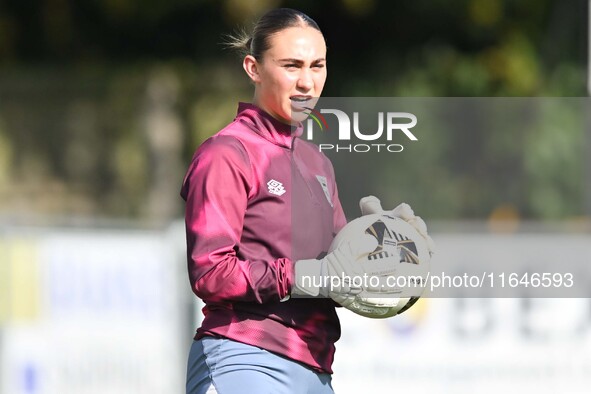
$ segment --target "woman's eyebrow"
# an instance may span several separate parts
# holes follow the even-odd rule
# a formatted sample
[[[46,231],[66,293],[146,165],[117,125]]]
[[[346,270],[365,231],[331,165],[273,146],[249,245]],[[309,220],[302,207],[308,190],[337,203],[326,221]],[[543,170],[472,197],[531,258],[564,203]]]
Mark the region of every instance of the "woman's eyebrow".
[[[301,64],[299,63],[304,63],[304,61],[300,59],[292,58],[282,58],[284,59],[279,59],[276,61],[281,62],[292,63],[296,63]]]
[[[303,60],[294,58],[284,58],[282,59],[277,59],[278,62],[286,62],[299,64],[303,64],[304,62]],[[313,59],[312,63],[316,63],[318,62],[325,61],[325,58],[319,58],[314,60]]]

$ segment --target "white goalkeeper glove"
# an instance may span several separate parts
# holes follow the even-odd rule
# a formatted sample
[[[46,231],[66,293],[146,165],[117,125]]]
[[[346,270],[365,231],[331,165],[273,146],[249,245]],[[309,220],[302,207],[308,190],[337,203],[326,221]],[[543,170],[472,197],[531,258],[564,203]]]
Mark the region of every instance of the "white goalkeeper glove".
[[[375,238],[367,236],[362,242],[356,242],[356,246],[348,242],[343,242],[334,250],[321,259],[297,260],[294,266],[294,282],[291,292],[291,296],[329,297],[339,303],[362,292],[375,290],[370,287],[368,278],[372,276],[382,278],[386,277],[394,272],[395,267],[389,259],[384,259],[375,261],[359,260],[363,256],[374,250],[377,245]]]
[[[415,216],[414,212],[408,203],[400,203],[397,207],[390,211],[384,211],[378,198],[374,196],[368,196],[360,199],[360,207],[362,215],[375,214],[387,214],[402,219],[414,227],[421,236],[425,239],[430,255],[433,255],[435,251],[435,243],[428,233],[426,224],[422,218],[418,216]]]
[[[399,218],[407,222],[415,228],[420,235],[424,238],[430,255],[434,253],[435,248],[433,240],[428,234],[425,222],[419,217],[415,215],[410,205],[403,203],[399,205],[391,211],[384,211],[382,207],[379,199],[374,196],[367,196],[360,200],[360,207],[362,215],[377,214],[383,214]],[[364,294],[357,295],[357,304],[362,305],[366,308],[379,308],[383,307],[390,308],[396,307],[400,300],[400,298],[390,296],[380,297],[379,294],[370,293],[366,295]],[[421,268],[408,266],[405,269],[417,269],[421,272]]]

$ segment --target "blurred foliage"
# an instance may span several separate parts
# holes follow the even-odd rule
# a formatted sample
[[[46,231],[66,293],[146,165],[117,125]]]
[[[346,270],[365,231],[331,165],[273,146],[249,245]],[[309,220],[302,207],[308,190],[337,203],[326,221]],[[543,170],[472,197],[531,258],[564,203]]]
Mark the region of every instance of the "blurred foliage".
[[[253,91],[241,69],[240,60],[222,48],[223,35],[244,27],[248,30],[256,17],[272,6],[297,7],[312,16],[322,28],[328,44],[329,75],[324,96],[424,96],[586,96],[587,1],[581,0],[417,0],[413,1],[357,0],[298,1],[282,0],[81,0],[3,0],[0,4],[0,214],[92,215],[167,220],[183,213],[178,193],[184,171],[197,144],[232,120],[238,100],[249,100]],[[478,132],[458,137],[435,132],[425,137],[435,141],[413,179],[400,176],[401,198],[418,205],[433,218],[486,218],[509,201],[520,215],[534,219],[554,219],[583,215],[585,153],[579,135],[558,132],[549,124],[538,133],[517,135],[518,144],[510,145],[503,134]],[[368,180],[367,189],[379,191],[379,185]],[[469,143],[457,145],[450,142],[461,138]],[[498,192],[507,199],[491,199]]]
[[[335,166],[341,199],[351,218],[358,214],[358,200],[369,192],[378,195],[387,209],[402,201],[410,202],[417,212],[428,218],[451,219],[464,218],[481,219],[494,217],[500,220],[499,210],[512,213],[512,219],[563,220],[581,215],[584,207],[584,182],[585,132],[588,121],[588,100],[583,98],[548,97],[539,98],[508,97],[486,98],[411,98],[320,99],[319,108],[339,108],[349,113],[359,112],[359,130],[368,136],[377,130],[376,114],[397,111],[411,112],[419,119],[412,131],[420,140],[411,142],[398,131],[390,143],[404,145],[402,153],[384,153],[385,147],[381,148],[382,154],[363,146],[377,141],[338,141],[333,129],[338,129],[333,116],[328,116],[329,131],[321,134],[318,143],[333,145],[325,151]],[[359,153],[349,153],[357,143]],[[378,142],[387,143],[384,137]]]

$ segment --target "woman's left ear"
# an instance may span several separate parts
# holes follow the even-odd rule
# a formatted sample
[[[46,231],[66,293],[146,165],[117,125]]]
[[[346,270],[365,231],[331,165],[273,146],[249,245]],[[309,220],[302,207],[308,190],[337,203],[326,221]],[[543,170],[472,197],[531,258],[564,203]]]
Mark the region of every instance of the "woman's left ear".
[[[256,59],[251,55],[246,55],[243,61],[243,67],[245,71],[251,80],[255,83],[260,82],[260,77],[258,67],[258,63]]]

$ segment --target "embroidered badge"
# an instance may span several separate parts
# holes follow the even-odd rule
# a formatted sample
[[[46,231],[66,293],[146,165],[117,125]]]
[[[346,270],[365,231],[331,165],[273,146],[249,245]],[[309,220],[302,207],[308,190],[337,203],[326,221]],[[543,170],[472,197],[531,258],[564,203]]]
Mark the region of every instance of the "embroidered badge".
[[[316,175],[317,180],[318,180],[331,207],[334,207],[331,198],[326,177],[320,175]]]

